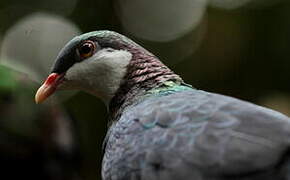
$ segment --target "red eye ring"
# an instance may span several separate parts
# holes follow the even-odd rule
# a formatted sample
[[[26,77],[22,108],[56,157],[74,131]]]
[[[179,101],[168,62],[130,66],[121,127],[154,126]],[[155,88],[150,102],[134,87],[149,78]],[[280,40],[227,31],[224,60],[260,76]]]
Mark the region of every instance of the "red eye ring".
[[[84,42],[78,47],[78,53],[79,55],[82,59],[90,57],[94,54],[96,49],[96,44],[92,41],[88,40]]]

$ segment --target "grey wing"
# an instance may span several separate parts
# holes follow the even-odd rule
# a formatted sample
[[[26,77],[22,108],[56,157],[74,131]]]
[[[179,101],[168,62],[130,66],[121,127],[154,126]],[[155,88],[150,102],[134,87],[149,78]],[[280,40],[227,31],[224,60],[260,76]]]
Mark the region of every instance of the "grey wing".
[[[277,179],[285,174],[280,169],[276,171],[276,167],[281,164],[290,144],[290,122],[289,118],[277,112],[235,99],[220,95],[198,91],[187,91],[145,101],[125,112],[121,119],[112,127],[103,163],[103,176],[118,179],[194,179],[198,180],[215,179],[237,179],[241,178],[254,179]]]

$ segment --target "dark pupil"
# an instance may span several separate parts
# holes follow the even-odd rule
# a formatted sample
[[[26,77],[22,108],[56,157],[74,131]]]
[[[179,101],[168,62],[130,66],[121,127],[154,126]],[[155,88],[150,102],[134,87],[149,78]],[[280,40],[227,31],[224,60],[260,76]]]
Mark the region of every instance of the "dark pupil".
[[[86,54],[90,53],[92,49],[92,45],[88,43],[83,45],[82,46],[80,50],[81,55],[82,54]]]

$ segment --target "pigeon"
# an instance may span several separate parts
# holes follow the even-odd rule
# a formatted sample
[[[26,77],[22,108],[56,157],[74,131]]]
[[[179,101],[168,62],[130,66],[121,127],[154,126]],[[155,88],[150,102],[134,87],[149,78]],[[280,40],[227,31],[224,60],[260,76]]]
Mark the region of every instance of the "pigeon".
[[[56,58],[51,73],[36,93],[35,98],[36,103],[41,103],[56,91],[61,90],[81,90],[100,98],[108,108],[109,120],[110,124],[104,143],[104,152],[101,175],[104,180],[231,180],[290,180],[290,118],[276,111],[234,98],[197,89],[184,82],[180,76],[176,74],[165,65],[154,55],[125,36],[115,32],[104,30],[86,33],[74,38],[65,45]]]

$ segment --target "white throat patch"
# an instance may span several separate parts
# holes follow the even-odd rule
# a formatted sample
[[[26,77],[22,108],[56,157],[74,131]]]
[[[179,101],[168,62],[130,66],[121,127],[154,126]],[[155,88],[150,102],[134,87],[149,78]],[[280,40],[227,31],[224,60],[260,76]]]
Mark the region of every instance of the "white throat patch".
[[[110,48],[106,48],[99,51],[91,57],[82,61],[83,62],[76,63],[66,72],[64,85],[63,89],[77,89],[85,91],[90,93],[101,98],[107,105],[110,100],[116,92],[120,85],[121,81],[125,75],[127,67],[133,55],[129,52],[124,50],[115,50]]]

